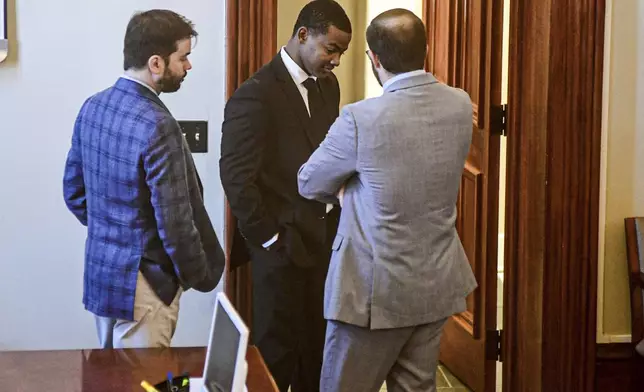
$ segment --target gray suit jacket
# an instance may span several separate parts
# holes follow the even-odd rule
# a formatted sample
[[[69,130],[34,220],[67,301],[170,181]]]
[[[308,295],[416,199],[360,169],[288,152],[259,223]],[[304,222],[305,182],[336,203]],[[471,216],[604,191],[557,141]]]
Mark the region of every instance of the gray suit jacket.
[[[333,201],[339,189],[346,183],[341,217],[325,288],[325,318],[374,329],[399,328],[433,322],[465,310],[465,297],[477,287],[475,279],[455,227],[457,194],[472,136],[472,106],[469,96],[464,91],[441,84],[429,73],[402,78],[388,86],[382,96],[346,106],[322,143],[298,173],[299,192],[305,197],[325,202]]]

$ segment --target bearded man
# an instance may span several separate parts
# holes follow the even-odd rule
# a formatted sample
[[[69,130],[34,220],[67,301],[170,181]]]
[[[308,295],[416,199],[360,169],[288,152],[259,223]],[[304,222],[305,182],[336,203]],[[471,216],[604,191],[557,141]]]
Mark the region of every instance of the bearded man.
[[[124,75],[111,87],[94,95],[85,101],[76,120],[64,175],[64,197],[67,207],[87,229],[83,302],[87,310],[94,314],[101,348],[169,347],[177,324],[180,295],[190,287],[205,293],[215,288],[224,270],[224,255],[203,203],[200,181],[188,146],[177,122],[160,99],[158,94],[176,92],[192,66],[188,58],[196,32],[191,22],[169,10],[151,10],[133,15],[127,27],[124,42]]]

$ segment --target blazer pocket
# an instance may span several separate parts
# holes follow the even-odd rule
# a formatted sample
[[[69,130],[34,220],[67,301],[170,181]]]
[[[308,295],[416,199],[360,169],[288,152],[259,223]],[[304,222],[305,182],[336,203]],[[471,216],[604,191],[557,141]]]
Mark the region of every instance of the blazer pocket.
[[[333,241],[332,248],[333,251],[338,251],[340,248],[343,242],[344,238],[341,234],[337,234]]]

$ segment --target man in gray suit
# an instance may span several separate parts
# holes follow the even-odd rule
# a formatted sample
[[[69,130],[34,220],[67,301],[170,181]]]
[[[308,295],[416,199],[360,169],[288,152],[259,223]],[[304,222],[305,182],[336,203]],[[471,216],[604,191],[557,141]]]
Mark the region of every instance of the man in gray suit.
[[[367,29],[368,54],[376,77],[385,89],[382,96],[346,106],[322,143],[298,173],[299,191],[304,197],[325,202],[340,202],[343,207],[325,288],[325,317],[328,323],[320,391],[378,391],[385,380],[389,391],[434,391],[440,339],[447,318],[466,309],[465,297],[475,289],[476,282],[455,228],[457,194],[472,135],[472,105],[467,93],[440,83],[423,69],[427,45],[423,22],[410,11],[395,8],[377,16]]]

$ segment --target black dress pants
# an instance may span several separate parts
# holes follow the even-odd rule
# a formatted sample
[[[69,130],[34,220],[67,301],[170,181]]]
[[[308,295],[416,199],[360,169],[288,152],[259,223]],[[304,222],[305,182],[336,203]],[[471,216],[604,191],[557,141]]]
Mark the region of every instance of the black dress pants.
[[[331,252],[329,247],[328,257],[322,255],[315,267],[305,268],[297,266],[280,250],[266,250],[259,248],[250,248],[253,289],[252,341],[260,351],[281,392],[286,392],[290,386],[292,392],[319,392],[320,377],[325,339],[326,323],[323,314],[324,287]]]

